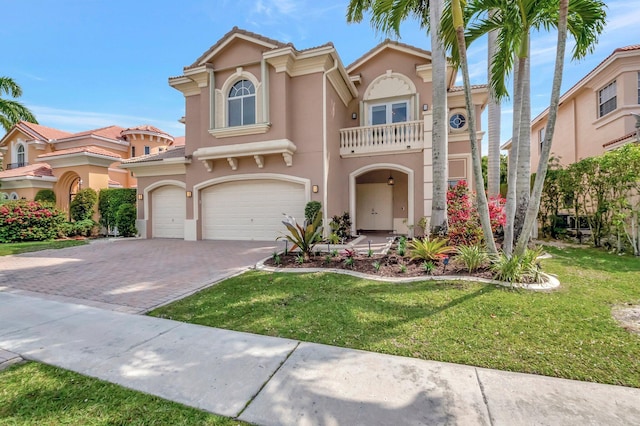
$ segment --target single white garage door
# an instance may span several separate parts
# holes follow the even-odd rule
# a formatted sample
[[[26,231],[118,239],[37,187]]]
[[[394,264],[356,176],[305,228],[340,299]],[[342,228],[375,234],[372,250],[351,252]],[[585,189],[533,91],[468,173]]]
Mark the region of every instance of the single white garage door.
[[[304,185],[291,182],[263,179],[265,180],[247,180],[223,183],[203,190],[202,195],[202,213],[203,239],[238,240],[251,240],[272,241],[283,234],[286,229],[282,222],[284,213],[293,216],[299,221],[304,221],[304,210],[306,202],[305,189]]]
[[[184,226],[186,215],[186,201],[185,192],[183,188],[175,186],[162,186],[152,192],[152,233],[154,238],[177,238],[184,239]]]

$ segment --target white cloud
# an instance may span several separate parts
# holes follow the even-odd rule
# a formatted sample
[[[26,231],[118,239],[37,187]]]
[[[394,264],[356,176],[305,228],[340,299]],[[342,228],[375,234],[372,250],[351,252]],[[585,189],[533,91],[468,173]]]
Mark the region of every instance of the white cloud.
[[[177,136],[184,134],[184,125],[176,121],[158,120],[152,118],[100,112],[81,111],[55,108],[35,105],[29,105],[29,107],[36,116],[40,124],[50,127],[71,132],[77,132],[104,127],[112,125],[117,125],[123,127],[131,127],[140,125],[149,124],[160,128],[165,131]]]

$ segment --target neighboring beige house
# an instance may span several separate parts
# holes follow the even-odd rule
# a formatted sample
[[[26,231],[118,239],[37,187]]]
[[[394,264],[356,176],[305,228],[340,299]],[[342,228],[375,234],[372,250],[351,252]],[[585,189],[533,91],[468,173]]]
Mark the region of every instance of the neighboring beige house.
[[[113,126],[77,133],[71,133],[23,121],[15,125],[0,141],[0,152],[2,152],[2,171],[0,171],[0,198],[5,199],[33,199],[40,189],[54,189],[58,207],[67,210],[71,199],[78,189],[89,187],[97,191],[104,188],[121,187],[136,187],[136,180],[129,172],[118,167],[121,160],[166,150],[177,143],[184,143],[184,139],[176,138],[152,126],[141,126],[127,129],[117,126]]]
[[[640,114],[640,44],[615,49],[611,54],[561,97],[552,145],[552,156],[557,157],[562,165],[567,165],[585,158],[599,155],[633,141],[637,141],[637,120],[631,113]],[[546,109],[531,122],[531,169],[533,173],[537,168],[541,141],[543,140],[548,118]]]
[[[169,84],[184,94],[186,106],[186,144],[182,148],[124,161],[120,167],[133,172],[138,182],[138,231],[146,238],[272,240],[283,234],[283,212],[303,221],[305,204],[312,200],[322,202],[325,224],[335,215],[350,212],[354,233],[364,230],[410,233],[410,227],[422,217],[430,215],[432,199],[431,82],[432,73],[430,52],[393,41],[384,41],[345,68],[332,43],[303,50],[235,27],[183,71],[183,75],[169,79]],[[449,174],[451,182],[471,178],[471,159],[463,91],[454,85],[455,69],[448,67],[449,145]],[[487,101],[487,86],[474,86],[473,97],[478,121]]]

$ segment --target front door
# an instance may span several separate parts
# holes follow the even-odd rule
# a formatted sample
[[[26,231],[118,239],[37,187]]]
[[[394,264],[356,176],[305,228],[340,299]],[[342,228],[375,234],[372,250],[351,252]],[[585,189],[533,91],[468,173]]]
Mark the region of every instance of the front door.
[[[385,183],[368,183],[356,185],[356,225],[357,229],[366,230],[374,230],[389,231],[393,229],[393,187]]]

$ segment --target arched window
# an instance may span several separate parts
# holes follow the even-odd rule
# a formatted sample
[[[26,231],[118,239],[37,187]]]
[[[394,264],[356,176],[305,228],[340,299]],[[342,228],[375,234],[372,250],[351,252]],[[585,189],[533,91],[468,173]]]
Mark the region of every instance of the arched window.
[[[256,124],[256,92],[253,83],[248,80],[240,80],[232,86],[229,92],[228,101],[228,127]]]
[[[16,157],[17,167],[22,167],[26,165],[25,150],[25,149],[24,145],[20,144],[17,148],[17,153]]]

